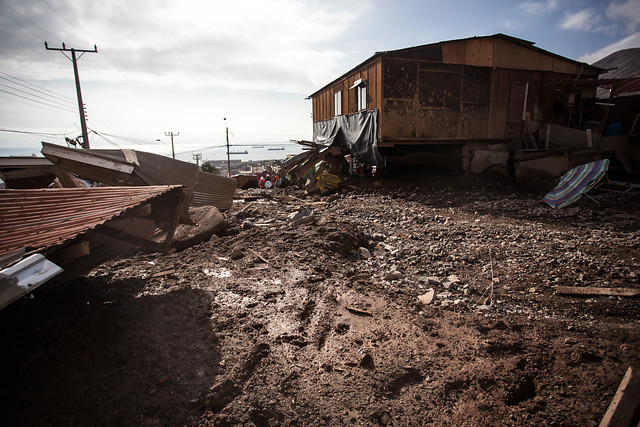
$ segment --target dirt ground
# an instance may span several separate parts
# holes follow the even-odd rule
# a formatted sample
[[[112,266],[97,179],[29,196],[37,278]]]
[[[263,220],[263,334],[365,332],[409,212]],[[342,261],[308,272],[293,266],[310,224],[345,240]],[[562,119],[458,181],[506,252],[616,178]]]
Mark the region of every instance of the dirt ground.
[[[170,255],[139,254],[112,261],[54,291],[45,289],[0,311],[0,425],[547,425],[595,426],[600,421],[627,368],[640,362],[640,308],[638,299],[614,297],[573,297],[556,294],[555,286],[640,287],[640,199],[637,194],[595,193],[562,210],[554,210],[541,202],[542,194],[524,191],[501,182],[468,177],[460,179],[425,177],[411,181],[363,180],[334,195],[314,198],[296,190],[239,190],[233,208],[224,214],[230,225],[222,236]]]

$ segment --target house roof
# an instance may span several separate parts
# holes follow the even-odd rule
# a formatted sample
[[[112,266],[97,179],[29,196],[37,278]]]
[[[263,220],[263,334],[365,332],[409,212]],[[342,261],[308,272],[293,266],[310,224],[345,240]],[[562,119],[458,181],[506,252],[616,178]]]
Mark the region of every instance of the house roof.
[[[99,226],[132,208],[166,193],[183,187],[175,185],[169,186],[71,188],[12,190],[0,190],[0,256],[23,248],[40,250],[61,244]]]
[[[363,66],[372,62],[383,56],[393,55],[407,52],[413,50],[417,50],[444,44],[472,40],[499,38],[529,49],[532,49],[550,56],[577,64],[581,64],[596,69],[600,68],[550,52],[538,47],[534,46],[535,42],[529,41],[500,33],[487,36],[477,36],[459,39],[443,41],[400,49],[377,52],[369,58],[308,96],[307,100],[318,94]]]

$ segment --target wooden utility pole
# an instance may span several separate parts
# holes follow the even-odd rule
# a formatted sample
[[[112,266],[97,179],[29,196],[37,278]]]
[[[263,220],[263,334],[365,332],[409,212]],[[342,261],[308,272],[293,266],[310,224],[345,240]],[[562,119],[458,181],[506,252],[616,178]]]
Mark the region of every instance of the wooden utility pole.
[[[228,167],[228,171],[227,176],[230,177],[231,177],[230,155],[229,135],[228,128],[226,122],[226,118],[224,118],[225,123],[226,135],[226,140]]]
[[[87,128],[86,123],[86,119],[82,97],[77,64],[77,60],[85,53],[97,53],[97,47],[95,44],[93,50],[86,50],[70,48],[66,48],[65,44],[62,42],[62,48],[50,48],[45,40],[45,46],[46,50],[61,51],[66,57],[72,61],[74,70],[75,81],[80,119],[82,131],[82,137],[83,139],[82,146],[85,150],[90,148]],[[63,52],[71,52],[71,58],[70,58]],[[80,52],[80,56],[76,57],[76,52]]]
[[[171,137],[172,155],[173,159],[175,159],[174,138],[173,140],[174,136],[179,136],[179,132],[173,133],[175,132],[165,132],[165,136],[169,136]]]

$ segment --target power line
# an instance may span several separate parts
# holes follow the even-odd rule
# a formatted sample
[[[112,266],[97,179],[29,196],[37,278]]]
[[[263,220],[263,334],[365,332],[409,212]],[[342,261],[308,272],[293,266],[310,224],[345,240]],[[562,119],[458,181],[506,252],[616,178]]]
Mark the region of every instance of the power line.
[[[25,90],[24,90],[10,86],[4,83],[0,83],[0,86],[2,86],[10,89],[14,91],[22,93],[36,98],[44,101],[51,102],[56,102],[56,99],[52,100],[42,96],[41,95],[32,93]],[[68,107],[65,105],[61,105],[61,107]],[[2,78],[1,75],[0,78]]]
[[[30,23],[55,39],[60,40],[58,37],[51,33],[47,30],[31,20],[2,1],[0,1],[4,6],[12,11],[26,21]],[[22,23],[16,21],[8,15],[2,11],[3,14],[15,23],[21,26],[34,35],[44,41],[44,39],[38,35],[33,32],[27,27]]]
[[[4,74],[6,77],[0,76],[0,78],[9,82],[26,88],[27,89],[55,99],[63,102],[70,103],[75,106],[75,101],[71,98],[34,84],[27,81],[0,71],[0,74]]]
[[[10,92],[6,90],[0,88],[0,92],[4,92],[10,95],[23,99],[33,102],[51,107],[67,112],[75,112],[60,106],[51,104],[24,96]]]
[[[44,0],[40,0],[55,13],[64,21],[75,30],[80,35],[84,37],[84,35],[68,20],[57,10],[53,7],[46,1]]]
[[[14,133],[23,134],[29,134],[42,136],[57,137],[63,136],[78,132],[61,133],[50,133],[42,132],[26,131],[22,130],[6,129],[0,128],[0,132]]]

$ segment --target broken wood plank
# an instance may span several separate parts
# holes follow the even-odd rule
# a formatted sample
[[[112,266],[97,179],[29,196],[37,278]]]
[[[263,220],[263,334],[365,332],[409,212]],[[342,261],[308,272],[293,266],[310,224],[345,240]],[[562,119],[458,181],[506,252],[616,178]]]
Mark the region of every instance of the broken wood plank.
[[[151,240],[145,239],[107,225],[103,225],[93,230],[97,233],[113,238],[157,252],[166,253],[169,249],[169,247]]]
[[[370,317],[374,316],[369,312],[350,306],[345,306],[345,309],[351,313],[354,314],[361,316]]]
[[[150,204],[140,205],[129,209],[120,217],[124,218],[137,218],[150,216],[152,213],[152,208]]]
[[[153,274],[151,277],[154,278],[166,276],[174,273],[175,271],[175,269],[169,269],[171,270],[167,270]]]
[[[60,250],[55,254],[55,258],[57,262],[61,262],[73,260],[89,254],[90,250],[89,242],[85,241],[78,244],[66,247]]]
[[[629,367],[618,388],[606,412],[599,425],[601,427],[614,427],[621,426],[626,427],[636,426],[637,419],[634,418],[640,408],[640,378],[633,369]]]
[[[255,251],[251,249],[248,249],[250,252],[258,258],[265,263],[269,263],[268,262],[265,258],[261,256]]]
[[[577,287],[557,286],[555,291],[559,294],[564,295],[593,296],[613,296],[636,297],[640,296],[640,289],[630,288],[610,288],[588,287]]]

